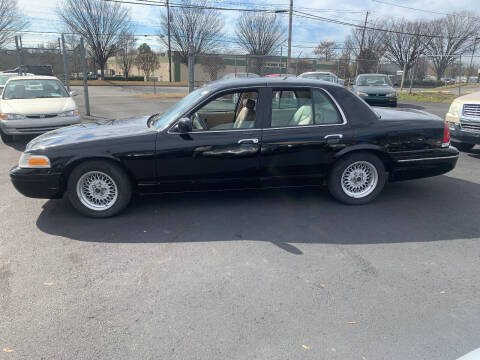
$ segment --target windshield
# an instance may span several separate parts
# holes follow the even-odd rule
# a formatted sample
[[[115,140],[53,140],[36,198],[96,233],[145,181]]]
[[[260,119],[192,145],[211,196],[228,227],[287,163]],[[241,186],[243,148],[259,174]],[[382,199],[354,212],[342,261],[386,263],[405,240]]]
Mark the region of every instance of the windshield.
[[[388,76],[382,75],[374,75],[372,76],[361,76],[357,78],[356,85],[359,86],[392,86],[392,84]]]
[[[189,94],[174,105],[165,112],[159,115],[154,119],[152,120],[152,124],[156,129],[161,130],[165,128],[169,124],[184,112],[188,109],[188,107],[194,103],[199,99],[210,91],[209,89],[199,88]]]
[[[14,99],[23,99],[46,98],[54,98],[69,97],[69,95],[59,80],[53,79],[24,79],[20,80],[13,80],[8,82],[3,93],[3,99],[7,100]]]
[[[335,80],[333,76],[329,74],[308,74],[303,77],[307,78],[311,78],[315,79],[320,80],[331,82],[335,82]]]
[[[0,75],[0,85],[5,85],[5,84],[10,77],[17,76],[15,75]]]

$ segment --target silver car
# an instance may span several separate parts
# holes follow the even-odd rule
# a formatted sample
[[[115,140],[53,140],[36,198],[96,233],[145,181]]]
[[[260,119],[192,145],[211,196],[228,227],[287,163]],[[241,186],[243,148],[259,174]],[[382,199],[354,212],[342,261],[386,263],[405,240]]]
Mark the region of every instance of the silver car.
[[[72,97],[76,95],[75,91],[69,94],[62,84],[57,78],[48,76],[24,76],[20,77],[12,77],[6,82],[5,87],[0,100],[0,128],[3,141],[9,141],[12,135],[37,134],[43,133],[60,127],[78,123],[80,122],[79,112],[76,104]]]

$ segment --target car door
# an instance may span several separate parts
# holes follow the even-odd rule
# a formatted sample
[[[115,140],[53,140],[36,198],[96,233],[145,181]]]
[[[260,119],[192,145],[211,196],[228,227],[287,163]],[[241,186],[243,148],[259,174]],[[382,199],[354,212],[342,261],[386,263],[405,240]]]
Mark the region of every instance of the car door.
[[[244,88],[232,91],[222,91],[211,96],[186,115],[193,121],[193,131],[186,133],[181,133],[174,124],[167,132],[160,135],[157,142],[156,165],[159,186],[165,191],[171,188],[194,189],[209,187],[224,188],[254,186],[258,184],[258,176],[261,133],[261,125],[264,115],[264,89],[254,88]]]
[[[345,148],[352,140],[352,133],[344,113],[334,98],[327,90],[319,88],[297,87],[283,88],[273,87],[270,92],[271,96],[268,102],[268,110],[262,140],[260,164],[260,178],[265,182],[274,183],[287,181],[292,182],[298,181],[304,182],[325,175],[329,167],[333,162],[336,152]]]

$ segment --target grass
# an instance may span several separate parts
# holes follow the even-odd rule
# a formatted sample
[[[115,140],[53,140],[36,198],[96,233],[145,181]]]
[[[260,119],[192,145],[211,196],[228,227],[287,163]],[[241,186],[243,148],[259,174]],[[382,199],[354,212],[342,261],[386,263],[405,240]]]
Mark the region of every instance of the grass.
[[[115,81],[97,80],[88,80],[88,85],[91,86],[153,86],[153,82],[137,81],[121,81],[113,80]],[[188,86],[187,82],[173,82],[161,81],[154,84],[157,86]],[[69,84],[79,86],[83,85],[83,80],[71,80]]]
[[[398,92],[398,101],[409,101],[424,102],[447,103],[451,103],[458,95],[451,94],[449,91],[448,93],[437,91],[423,91],[419,92],[413,92],[410,94],[407,92]]]
[[[452,84],[451,85],[447,85],[436,87],[429,90],[435,91],[438,91],[457,88],[460,86],[457,84]],[[471,88],[472,87],[480,87],[480,84],[476,83],[462,83],[461,86],[463,87],[467,86]]]
[[[139,98],[146,99],[176,99],[185,97],[188,93],[159,93],[155,94],[151,93],[144,93],[142,94],[136,94],[135,96]]]

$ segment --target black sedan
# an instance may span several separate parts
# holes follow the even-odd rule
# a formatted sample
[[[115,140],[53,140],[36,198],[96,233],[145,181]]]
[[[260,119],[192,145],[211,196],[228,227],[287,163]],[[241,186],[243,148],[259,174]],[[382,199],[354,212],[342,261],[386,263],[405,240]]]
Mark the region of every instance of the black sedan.
[[[352,88],[354,93],[371,105],[385,105],[393,107],[397,107],[397,93],[392,84],[389,77],[387,75],[379,74],[360,74],[357,78]]]
[[[73,206],[83,214],[94,217],[107,217],[117,214],[127,206],[133,193],[152,193],[206,189],[220,189],[293,185],[327,185],[333,197],[346,204],[365,204],[377,197],[387,181],[421,178],[445,173],[455,168],[459,152],[449,144],[449,129],[439,117],[420,111],[373,110],[350,91],[335,84],[309,79],[277,79],[259,78],[211,83],[192,92],[164,113],[146,117],[80,124],[48,132],[32,140],[27,146],[18,164],[10,173],[13,184],[25,196],[40,198],[60,198],[66,193]]]

